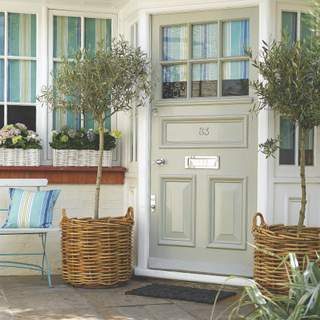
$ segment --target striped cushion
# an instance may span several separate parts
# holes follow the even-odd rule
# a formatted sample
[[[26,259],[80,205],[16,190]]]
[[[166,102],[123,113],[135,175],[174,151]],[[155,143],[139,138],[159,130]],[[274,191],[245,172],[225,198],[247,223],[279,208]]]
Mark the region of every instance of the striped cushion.
[[[61,191],[62,190],[53,190],[34,192],[11,188],[9,188],[9,192],[11,200],[9,208],[7,220],[2,228],[53,228],[52,221],[53,209],[56,201]]]

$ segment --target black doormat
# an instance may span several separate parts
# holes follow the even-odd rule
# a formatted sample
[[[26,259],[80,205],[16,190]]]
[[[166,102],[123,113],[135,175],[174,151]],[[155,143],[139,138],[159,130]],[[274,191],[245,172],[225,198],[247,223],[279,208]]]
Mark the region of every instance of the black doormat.
[[[158,284],[152,284],[140,288],[134,289],[130,291],[126,291],[125,294],[132,295],[138,295],[168,299],[174,299],[192,301],[213,304],[218,293],[218,291],[216,290],[203,289],[187,287],[170,285]],[[231,296],[236,295],[236,292],[232,292],[220,291],[217,301]]]

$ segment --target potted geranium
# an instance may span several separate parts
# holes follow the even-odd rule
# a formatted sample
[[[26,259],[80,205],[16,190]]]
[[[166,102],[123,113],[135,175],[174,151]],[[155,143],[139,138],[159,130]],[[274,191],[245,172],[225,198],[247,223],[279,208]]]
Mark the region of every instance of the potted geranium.
[[[53,141],[49,143],[52,148],[53,160],[53,166],[98,166],[99,148],[99,130],[90,129],[87,131],[82,127],[77,130],[72,130],[69,125],[64,125],[59,132],[53,130],[52,133]],[[121,132],[117,130],[114,130],[110,133],[109,129],[104,129],[104,137],[103,156],[102,167],[111,167],[112,161],[112,151],[116,146],[116,139],[121,139]]]
[[[41,143],[41,139],[37,133],[32,130],[28,130],[24,124],[20,123],[10,124],[3,127],[0,131],[0,166],[40,166],[40,151],[42,148]]]

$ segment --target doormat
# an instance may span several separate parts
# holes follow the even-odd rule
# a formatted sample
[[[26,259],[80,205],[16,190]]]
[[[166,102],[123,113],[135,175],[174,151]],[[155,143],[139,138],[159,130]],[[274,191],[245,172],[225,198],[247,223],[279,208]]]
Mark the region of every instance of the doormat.
[[[152,284],[140,288],[134,289],[130,291],[126,291],[125,294],[132,295],[138,295],[152,297],[168,299],[175,299],[213,304],[218,293],[218,291],[214,290],[195,288],[179,286],[159,284]],[[221,300],[228,297],[236,295],[236,292],[232,292],[220,291],[217,301]]]

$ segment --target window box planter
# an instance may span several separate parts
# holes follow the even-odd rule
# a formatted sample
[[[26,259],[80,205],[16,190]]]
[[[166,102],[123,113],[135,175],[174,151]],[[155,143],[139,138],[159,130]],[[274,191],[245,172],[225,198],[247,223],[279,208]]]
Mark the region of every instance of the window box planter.
[[[69,166],[76,167],[98,167],[98,159],[99,151],[93,150],[83,150],[61,149],[52,149],[53,163],[53,167],[65,167]],[[112,161],[112,150],[106,151],[106,149],[103,153],[102,167],[111,167]]]
[[[0,148],[0,166],[39,166],[40,164],[40,150],[38,149],[30,149],[24,150],[20,148],[10,149],[12,148]]]

